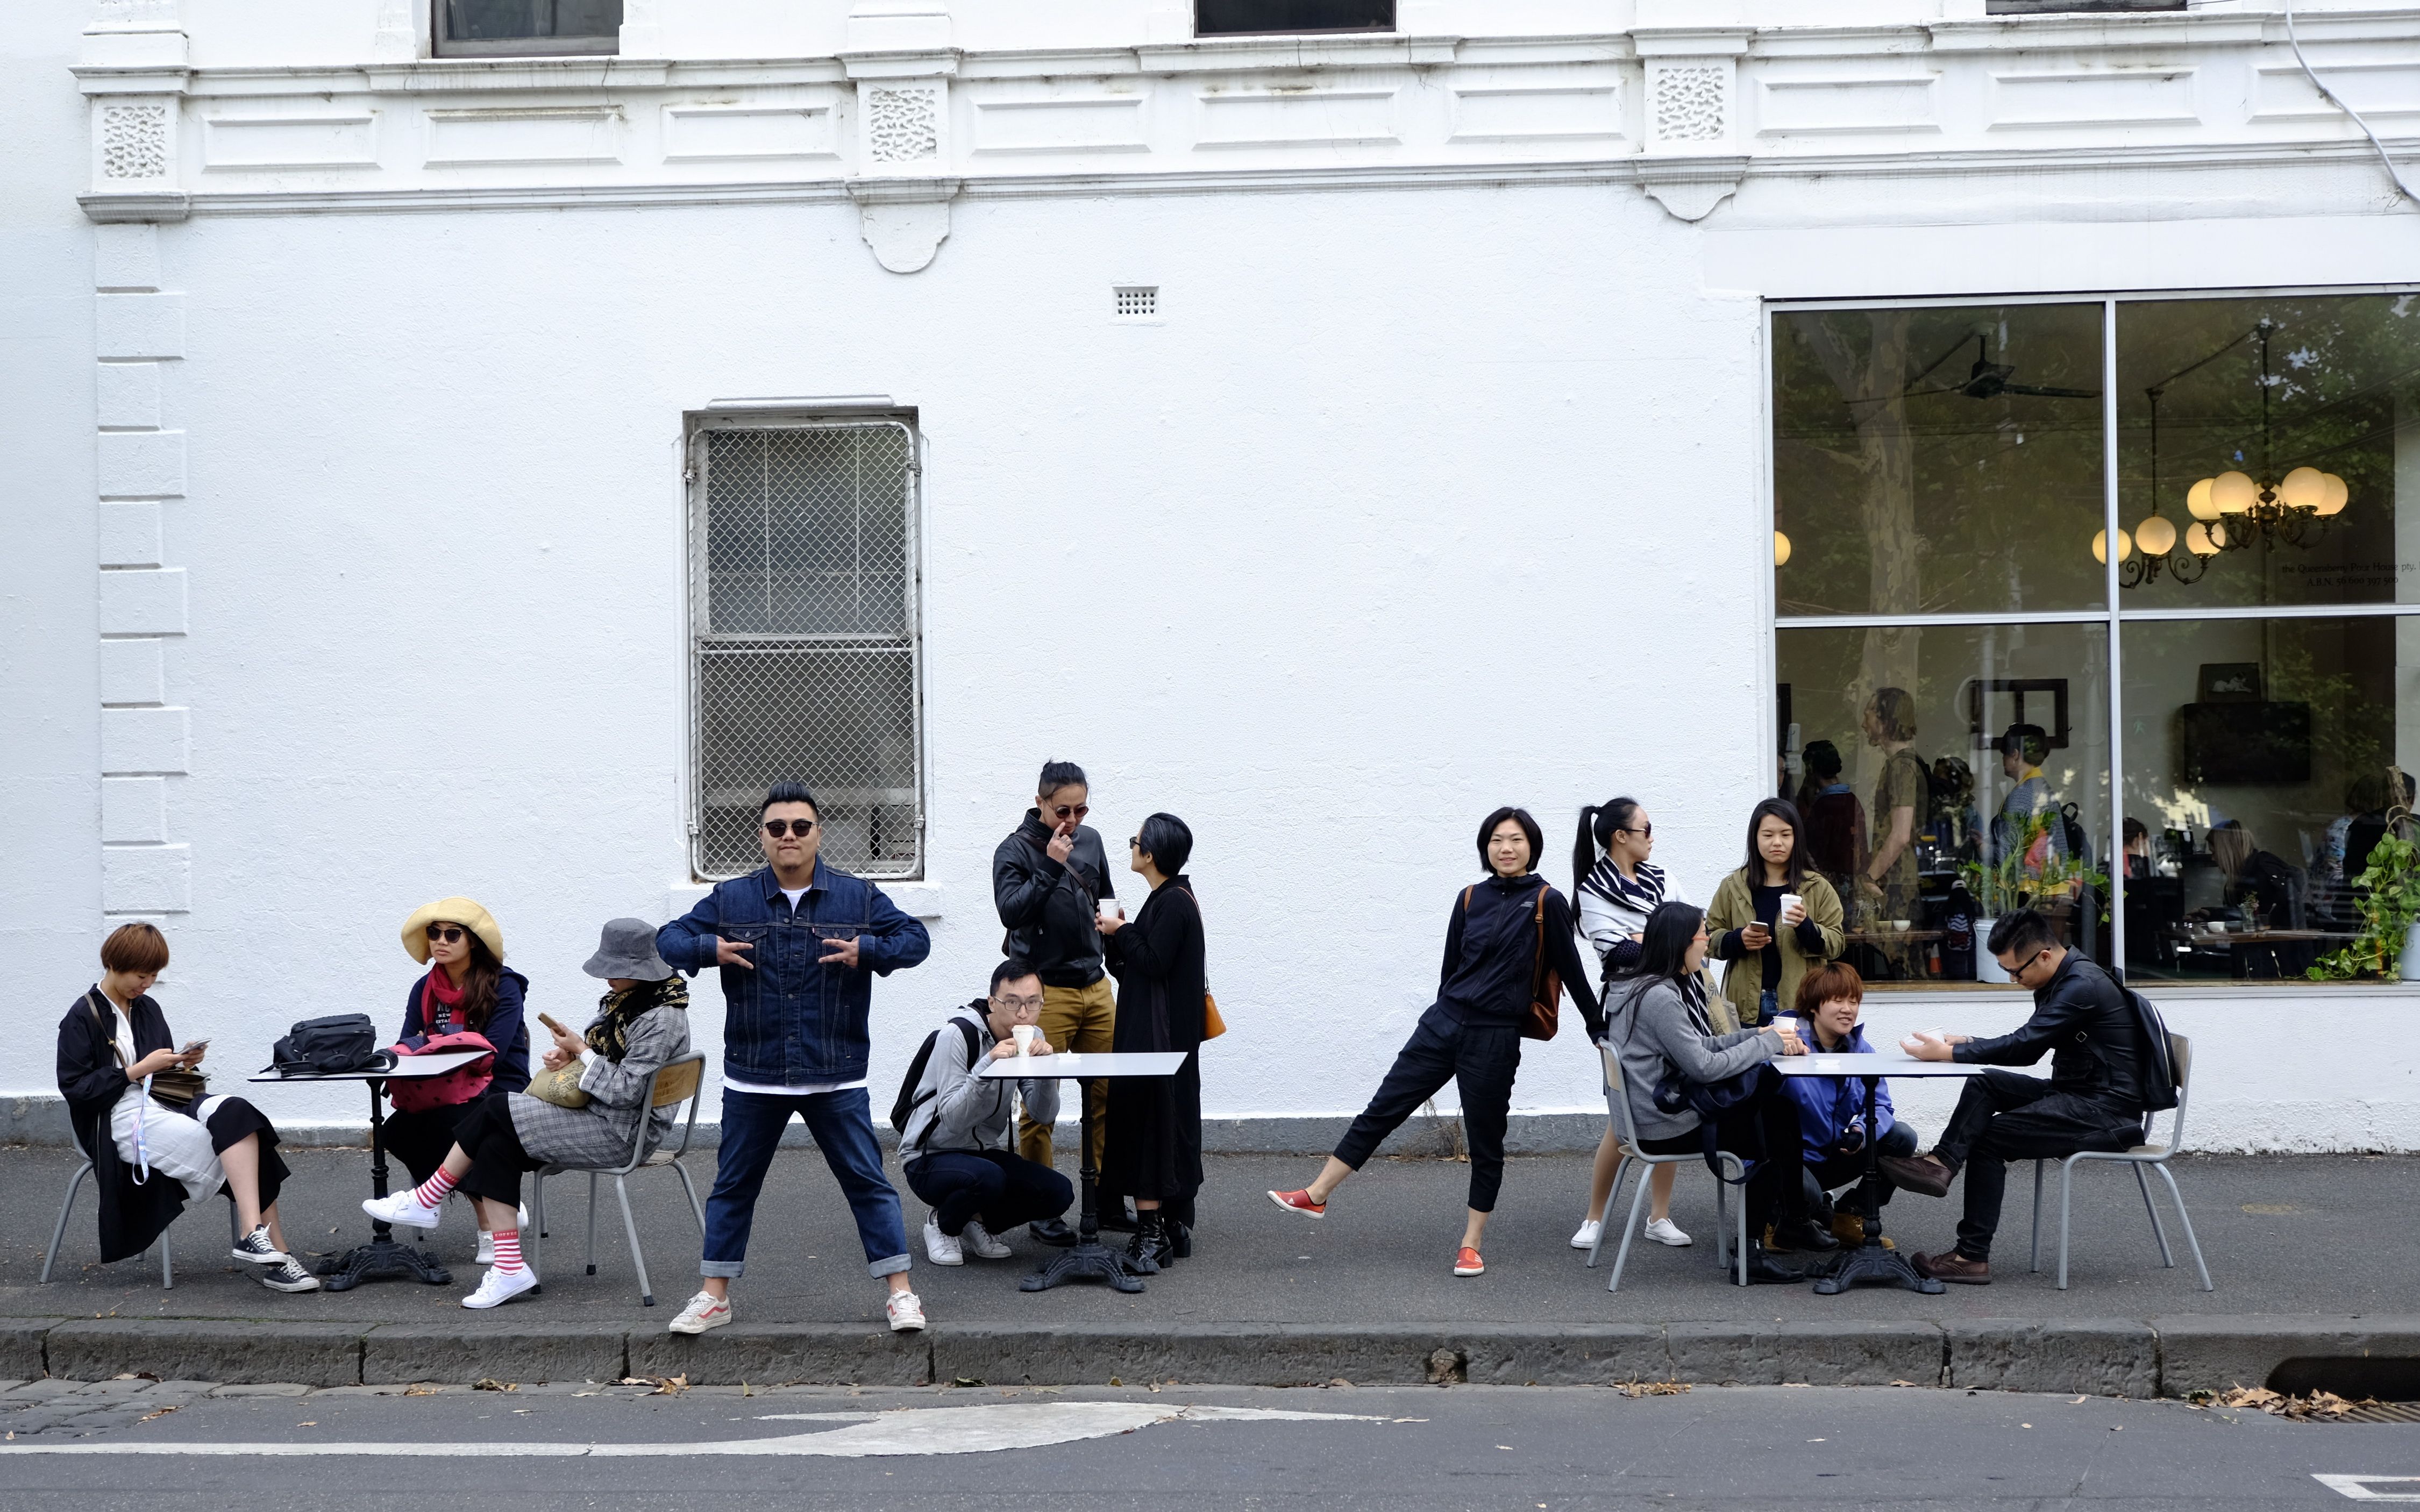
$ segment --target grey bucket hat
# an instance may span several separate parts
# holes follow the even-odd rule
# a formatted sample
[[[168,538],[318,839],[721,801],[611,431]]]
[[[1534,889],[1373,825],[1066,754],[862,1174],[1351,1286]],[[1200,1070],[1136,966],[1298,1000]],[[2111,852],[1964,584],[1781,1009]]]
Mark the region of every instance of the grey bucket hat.
[[[603,925],[598,950],[584,964],[583,972],[596,978],[660,980],[674,976],[675,970],[658,955],[655,947],[656,927],[633,917],[612,919]]]

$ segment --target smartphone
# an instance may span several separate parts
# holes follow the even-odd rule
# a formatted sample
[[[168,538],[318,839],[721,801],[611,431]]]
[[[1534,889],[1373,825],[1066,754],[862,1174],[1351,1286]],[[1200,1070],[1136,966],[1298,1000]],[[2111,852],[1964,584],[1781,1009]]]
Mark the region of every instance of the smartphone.
[[[186,1042],[179,1054],[184,1057],[191,1057],[207,1048],[210,1041],[206,1038]]]
[[[541,1011],[537,1015],[542,1025],[556,1034],[568,1035],[571,1031],[550,1014]]]

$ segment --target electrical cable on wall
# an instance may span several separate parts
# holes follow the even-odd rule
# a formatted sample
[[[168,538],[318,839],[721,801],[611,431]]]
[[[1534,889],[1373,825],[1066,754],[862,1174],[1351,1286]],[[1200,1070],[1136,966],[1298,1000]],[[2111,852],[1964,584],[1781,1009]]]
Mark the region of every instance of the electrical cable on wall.
[[[2302,70],[2322,96],[2338,108],[2359,128],[2374,148],[2395,185],[2404,197],[2420,206],[2420,195],[2406,182],[2384,145],[2360,114],[2327,86],[2304,56],[2296,33],[2293,0],[2285,0],[2284,12],[2289,44]]]

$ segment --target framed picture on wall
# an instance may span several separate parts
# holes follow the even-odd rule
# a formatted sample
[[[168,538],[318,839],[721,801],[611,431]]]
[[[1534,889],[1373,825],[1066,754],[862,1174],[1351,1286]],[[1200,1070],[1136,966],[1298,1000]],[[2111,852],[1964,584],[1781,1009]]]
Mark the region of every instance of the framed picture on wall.
[[[2071,741],[2068,679],[1972,679],[1965,684],[1963,693],[1973,744],[1978,750],[1992,748],[2005,730],[2015,725],[2032,724],[2044,730],[2049,748],[2066,748]]]
[[[2199,666],[2198,702],[2204,703],[2237,702],[2259,702],[2263,697],[2261,668],[2257,662],[2246,663],[2206,663]]]

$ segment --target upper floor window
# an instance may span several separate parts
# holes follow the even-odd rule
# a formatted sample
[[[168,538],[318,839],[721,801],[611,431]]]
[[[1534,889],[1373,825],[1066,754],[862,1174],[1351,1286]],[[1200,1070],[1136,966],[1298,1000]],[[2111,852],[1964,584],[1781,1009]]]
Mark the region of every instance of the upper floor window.
[[[2060,13],[2182,11],[2189,8],[2188,0],[1987,0],[1986,10],[1987,15],[2009,15]]]
[[[623,0],[435,0],[435,52],[442,56],[515,54],[613,54],[618,51],[618,37],[623,18]]]
[[[1293,34],[1325,32],[1389,32],[1395,29],[1395,0],[1196,0],[1196,34],[1202,37],[1261,34]]]

